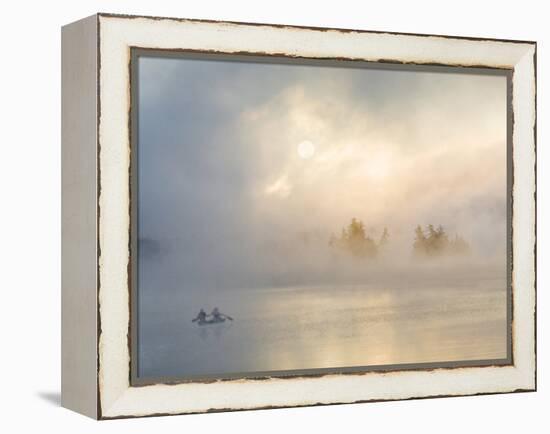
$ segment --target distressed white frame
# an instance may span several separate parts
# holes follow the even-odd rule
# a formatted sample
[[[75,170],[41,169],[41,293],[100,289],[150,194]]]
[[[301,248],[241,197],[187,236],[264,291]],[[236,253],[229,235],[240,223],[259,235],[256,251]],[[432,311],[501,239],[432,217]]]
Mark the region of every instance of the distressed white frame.
[[[98,294],[100,326],[98,352],[99,359],[98,384],[99,418],[199,412],[224,409],[238,409],[400,399],[446,395],[464,395],[536,389],[535,324],[535,60],[536,47],[534,43],[364,32],[330,30],[137,17],[99,15],[99,187],[99,283]],[[513,161],[514,169],[513,204],[513,366],[476,367],[383,373],[371,372],[358,375],[328,375],[312,378],[216,381],[209,383],[162,384],[134,387],[129,384],[130,355],[128,341],[130,312],[128,280],[129,244],[129,164],[130,47],[261,53],[317,58],[347,58],[371,61],[390,60],[401,62],[513,68]]]

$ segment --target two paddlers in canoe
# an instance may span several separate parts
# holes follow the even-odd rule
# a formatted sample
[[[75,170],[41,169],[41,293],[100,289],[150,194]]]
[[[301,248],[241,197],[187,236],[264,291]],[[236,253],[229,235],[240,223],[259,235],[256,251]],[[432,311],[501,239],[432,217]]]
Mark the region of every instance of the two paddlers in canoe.
[[[220,323],[228,320],[232,321],[234,319],[228,315],[221,313],[217,307],[215,307],[210,314],[207,314],[202,307],[196,317],[191,322],[196,322],[200,325]]]

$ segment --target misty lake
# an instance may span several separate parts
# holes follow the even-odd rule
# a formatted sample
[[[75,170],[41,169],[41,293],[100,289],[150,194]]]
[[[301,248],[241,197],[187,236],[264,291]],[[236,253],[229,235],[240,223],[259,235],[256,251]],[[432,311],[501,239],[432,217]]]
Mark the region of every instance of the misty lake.
[[[147,378],[218,376],[260,372],[507,359],[507,275],[511,256],[508,182],[508,78],[504,74],[394,70],[346,65],[292,64],[249,59],[148,55],[137,55],[136,103],[137,134],[132,134],[132,161],[137,187],[132,190],[131,284],[138,307],[131,320],[137,325],[137,375]],[[192,322],[202,307],[209,313],[216,307],[235,319],[221,324],[200,326]]]
[[[423,280],[422,285],[401,281],[385,284],[348,284],[214,291],[175,291],[141,296],[139,318],[139,377],[179,377],[265,371],[347,367],[375,365],[496,359],[506,358],[507,340],[506,313],[506,279],[462,276],[449,285],[448,279]],[[199,326],[191,321],[202,306],[208,312],[216,306],[235,319],[222,324]]]

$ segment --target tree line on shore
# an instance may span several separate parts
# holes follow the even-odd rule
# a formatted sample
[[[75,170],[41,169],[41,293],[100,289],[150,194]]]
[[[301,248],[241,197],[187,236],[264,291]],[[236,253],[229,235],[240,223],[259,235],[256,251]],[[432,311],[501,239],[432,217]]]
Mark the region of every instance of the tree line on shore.
[[[373,258],[379,255],[386,247],[390,241],[390,235],[388,230],[385,226],[379,236],[372,236],[368,235],[363,222],[357,218],[352,218],[351,222],[341,230],[339,237],[334,234],[330,235],[329,244],[330,248],[344,252],[354,257],[361,258]],[[454,237],[450,238],[441,224],[436,228],[430,223],[424,230],[419,224],[415,229],[415,236],[412,248],[415,257],[433,258],[448,255],[467,255],[470,251],[470,247],[466,240],[457,234]]]
[[[415,230],[415,239],[413,245],[413,250],[416,256],[432,257],[444,255],[464,255],[470,253],[470,246],[462,237],[457,234],[452,238],[449,237],[444,228],[440,225],[436,228],[430,224],[424,231],[419,224]]]

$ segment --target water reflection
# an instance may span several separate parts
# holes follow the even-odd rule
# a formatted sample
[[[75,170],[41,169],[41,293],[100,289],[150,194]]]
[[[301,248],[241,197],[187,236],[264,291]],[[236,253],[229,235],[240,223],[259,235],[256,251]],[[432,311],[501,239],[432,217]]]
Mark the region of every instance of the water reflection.
[[[232,327],[232,322],[224,322],[226,323],[215,324],[209,325],[197,326],[197,331],[199,335],[202,340],[211,339],[220,339],[223,335],[228,330]]]
[[[328,286],[211,292],[156,297],[154,304],[144,303],[140,315],[140,376],[216,375],[225,373],[322,368],[506,358],[506,297],[505,282],[501,279],[487,279],[473,284],[435,285],[415,288],[363,285],[354,285],[336,288]],[[213,301],[234,318],[235,322],[199,327],[188,320],[196,314],[197,306],[211,305]]]

